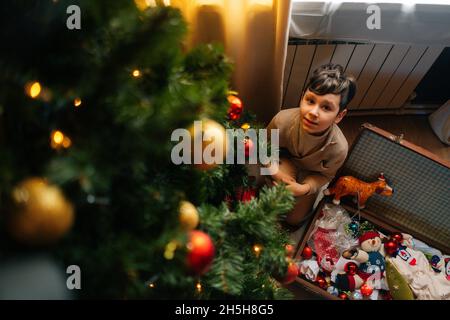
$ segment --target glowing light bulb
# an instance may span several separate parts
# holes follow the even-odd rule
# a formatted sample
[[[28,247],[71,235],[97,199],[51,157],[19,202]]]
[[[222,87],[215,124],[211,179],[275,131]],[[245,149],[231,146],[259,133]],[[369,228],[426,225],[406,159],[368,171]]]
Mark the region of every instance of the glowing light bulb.
[[[62,143],[64,139],[64,134],[60,131],[58,130],[53,133],[53,140],[55,143],[56,144],[62,144]]]
[[[79,107],[82,103],[82,100],[79,98],[75,98],[74,101],[74,105],[75,107]]]
[[[70,147],[72,143],[70,138],[66,136],[59,130],[56,130],[51,133],[51,146],[53,149],[68,148]]]
[[[134,69],[132,73],[133,77],[134,77],[136,78],[141,76],[141,74],[140,70],[136,69],[135,70]]]
[[[201,292],[202,290],[202,286],[200,282],[199,282],[196,284],[196,288],[198,292]]]
[[[42,89],[40,83],[38,82],[34,82],[26,85],[26,90],[28,95],[33,99],[38,97],[41,92]]]
[[[62,145],[64,148],[68,148],[70,147],[72,143],[71,144],[71,139],[68,137],[66,136],[63,138]]]
[[[262,250],[262,246],[261,246],[257,244],[258,245],[254,245],[253,248],[253,250],[256,256],[259,257],[260,254]]]
[[[166,246],[164,254],[164,258],[168,260],[172,260],[174,257],[174,253],[177,247],[177,243],[175,240],[171,240]]]

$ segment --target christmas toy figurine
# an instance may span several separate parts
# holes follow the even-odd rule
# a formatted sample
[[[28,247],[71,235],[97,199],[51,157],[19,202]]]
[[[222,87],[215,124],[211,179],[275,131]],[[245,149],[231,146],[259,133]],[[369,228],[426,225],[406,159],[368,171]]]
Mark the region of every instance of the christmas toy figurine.
[[[369,231],[362,234],[359,238],[359,242],[362,250],[358,250],[351,258],[361,263],[359,267],[359,271],[358,274],[365,280],[370,276],[376,272],[384,272],[385,268],[385,261],[383,255],[379,252],[382,247],[381,242],[381,237],[377,231]]]
[[[334,186],[325,190],[324,193],[326,195],[334,195],[333,203],[337,205],[340,203],[340,198],[349,195],[353,195],[358,197],[358,207],[362,209],[365,207],[365,204],[369,197],[376,193],[387,196],[391,196],[394,190],[387,184],[385,179],[383,173],[381,173],[377,181],[369,183],[360,180],[354,177],[350,176],[343,176],[338,179]]]
[[[359,237],[359,241],[361,249],[349,250],[346,251],[342,254],[344,258],[355,260],[360,263],[359,268],[356,275],[353,276],[349,274],[338,274],[336,278],[336,287],[342,290],[348,290],[352,291],[355,289],[359,289],[370,277],[374,280],[380,279],[385,270],[385,260],[382,254],[379,252],[382,247],[381,237],[377,231],[367,231]]]

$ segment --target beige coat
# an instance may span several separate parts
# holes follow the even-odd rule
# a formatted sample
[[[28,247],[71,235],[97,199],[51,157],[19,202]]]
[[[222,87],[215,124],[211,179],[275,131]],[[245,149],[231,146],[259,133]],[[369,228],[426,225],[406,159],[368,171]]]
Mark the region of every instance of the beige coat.
[[[331,181],[337,171],[342,165],[348,153],[348,144],[346,139],[342,132],[335,123],[321,136],[314,136],[309,134],[303,130],[300,120],[300,108],[292,108],[280,111],[272,120],[267,127],[267,129],[280,129],[280,148],[286,148],[291,155],[290,159],[296,166],[305,178],[300,183],[308,183],[311,187],[309,194],[316,193],[322,186]]]

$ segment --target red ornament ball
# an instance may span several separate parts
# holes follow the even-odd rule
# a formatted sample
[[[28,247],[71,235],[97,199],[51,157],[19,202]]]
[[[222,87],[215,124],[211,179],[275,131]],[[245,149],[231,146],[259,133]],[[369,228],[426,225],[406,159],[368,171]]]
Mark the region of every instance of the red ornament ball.
[[[373,292],[373,288],[371,287],[366,283],[362,285],[360,289],[362,295],[367,297],[371,295]]]
[[[326,279],[321,276],[317,276],[316,281],[316,282],[319,286],[321,288],[326,290],[328,286]]]
[[[384,243],[385,252],[390,256],[394,255],[398,248],[398,243],[392,240],[390,240]]]
[[[293,245],[289,244],[286,244],[285,248],[286,252],[286,256],[291,257],[294,255],[294,250],[295,250]]]
[[[244,141],[244,145],[245,149],[244,150],[246,159],[247,158],[248,158],[251,153],[253,153],[254,148],[254,144],[252,140],[249,138],[245,138]]]
[[[256,197],[256,194],[257,190],[253,188],[246,188],[248,189],[244,189],[240,197],[240,201],[245,202],[251,201],[252,199]]]
[[[229,112],[228,115],[230,120],[236,120],[240,118],[240,113]]]
[[[215,248],[213,243],[209,235],[201,231],[197,230],[194,230],[189,232],[189,240],[187,244],[187,248],[188,252],[186,260],[187,265],[189,270],[193,272],[194,274],[199,275],[203,274],[208,271],[211,265],[214,258],[215,252]]]
[[[311,248],[307,246],[305,246],[302,252],[302,257],[307,260],[312,258],[313,252]]]
[[[227,98],[231,111],[236,112],[236,111],[241,112],[243,108],[242,101],[237,97],[233,95],[229,95]]]
[[[391,235],[390,239],[396,242],[396,243],[401,244],[403,240],[403,236],[400,232],[396,232],[392,234]]]
[[[346,293],[342,292],[343,293],[340,293],[338,297],[343,300],[348,300],[348,295]]]
[[[233,95],[229,95],[227,98],[227,99],[229,103],[228,115],[231,120],[237,120],[240,116],[242,112],[243,108],[242,101],[237,97]]]
[[[284,277],[281,281],[284,284],[288,284],[293,282],[298,277],[299,273],[299,269],[296,263],[289,261],[287,271]]]
[[[357,273],[358,267],[356,263],[352,262],[348,262],[344,267],[344,271],[349,275],[355,275]]]

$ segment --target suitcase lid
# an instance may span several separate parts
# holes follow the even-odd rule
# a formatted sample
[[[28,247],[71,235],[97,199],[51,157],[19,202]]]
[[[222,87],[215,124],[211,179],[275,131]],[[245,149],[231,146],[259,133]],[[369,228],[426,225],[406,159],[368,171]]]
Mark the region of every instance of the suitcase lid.
[[[336,176],[335,180],[340,176],[350,175],[367,182],[376,181],[379,175],[383,173],[388,183],[394,190],[393,196],[388,197],[376,194],[371,196],[366,204],[365,212],[376,217],[393,226],[397,227],[404,232],[409,233],[446,253],[450,253],[450,163],[439,158],[430,152],[411,143],[376,127],[370,124],[364,124],[360,134],[352,146],[345,162]],[[341,199],[345,202],[345,197]]]

